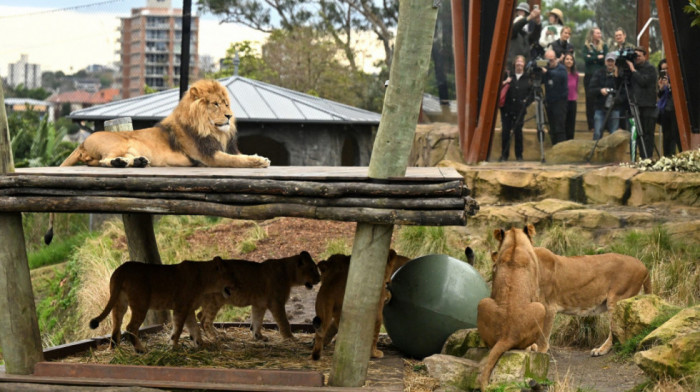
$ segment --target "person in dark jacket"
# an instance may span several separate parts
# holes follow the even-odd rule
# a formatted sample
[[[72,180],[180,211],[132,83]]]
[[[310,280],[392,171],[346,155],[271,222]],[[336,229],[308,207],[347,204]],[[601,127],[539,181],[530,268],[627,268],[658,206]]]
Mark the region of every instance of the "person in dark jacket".
[[[591,80],[593,76],[598,70],[606,68],[604,58],[608,51],[608,45],[604,42],[600,28],[594,27],[589,30],[584,46],[583,51],[583,56],[585,64],[585,75],[583,80],[584,88],[586,93],[586,116],[588,129],[594,131],[594,118],[595,108],[593,104],[594,98],[587,96],[589,89]]]
[[[506,101],[501,111],[502,133],[502,149],[499,161],[507,161],[509,157],[510,147],[510,133],[513,132],[515,157],[517,161],[523,161],[523,136],[522,129],[524,121],[526,108],[533,100],[532,95],[530,78],[524,73],[526,61],[524,56],[519,55],[515,57],[514,65],[514,72],[507,78],[503,81],[502,85],[510,84],[506,97]]]
[[[521,55],[525,57],[526,63],[530,60],[531,54],[531,48],[533,44],[537,43],[541,32],[540,9],[536,7],[531,13],[528,3],[522,2],[516,7],[516,13],[511,30],[511,37],[506,64],[512,64],[516,55]]]
[[[658,65],[659,76],[658,87],[658,99],[657,103],[658,115],[658,121],[661,126],[662,134],[663,152],[664,156],[670,156],[682,150],[680,138],[669,77],[668,76],[668,64],[666,59],[662,59]]]
[[[545,95],[546,111],[549,124],[549,132],[552,144],[553,145],[566,140],[565,130],[566,108],[568,100],[568,75],[565,66],[559,63],[554,51],[550,49],[545,52],[544,57],[548,62],[547,67],[543,68],[542,82],[545,87]]]
[[[563,64],[565,54],[574,54],[574,47],[570,40],[572,29],[568,26],[562,27],[559,39],[553,41],[550,47],[555,52],[555,56],[559,59],[559,62]]]
[[[640,150],[640,157],[643,159],[651,159],[654,151],[654,134],[656,122],[657,78],[656,68],[647,61],[647,49],[641,46],[639,46],[634,49],[637,56],[634,61],[626,60],[630,73],[629,94],[633,99],[639,110],[640,124],[637,124],[637,144]],[[644,149],[640,144],[644,143]]]
[[[615,63],[618,56],[616,52],[611,52],[605,55],[605,67],[596,71],[592,76],[587,93],[592,105],[594,109],[594,133],[593,140],[597,140],[602,137],[606,128],[610,134],[614,132],[619,128],[620,116],[621,112],[627,104],[627,97],[626,92],[621,87],[621,80],[618,76],[618,72]],[[610,113],[606,123],[605,116],[609,109]]]

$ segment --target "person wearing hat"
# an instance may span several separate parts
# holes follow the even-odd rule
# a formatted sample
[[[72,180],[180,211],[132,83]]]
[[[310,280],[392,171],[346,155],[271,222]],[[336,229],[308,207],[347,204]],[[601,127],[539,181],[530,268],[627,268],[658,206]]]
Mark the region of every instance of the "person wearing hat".
[[[619,128],[620,116],[622,110],[627,101],[626,92],[621,89],[621,79],[619,78],[617,68],[615,63],[618,56],[616,52],[610,52],[605,55],[604,63],[604,67],[594,72],[590,82],[587,94],[594,109],[594,131],[593,140],[599,140],[603,135],[605,130],[612,134]],[[610,109],[610,113],[606,123],[605,116]]]
[[[522,2],[515,8],[516,16],[513,21],[513,25],[511,31],[511,39],[506,60],[506,64],[513,64],[515,57],[519,55],[524,56],[527,63],[530,59],[530,48],[532,44],[536,43],[540,35],[541,28],[540,21],[540,8],[536,8],[530,13],[530,7],[527,2]]]
[[[561,30],[563,26],[563,12],[556,8],[554,8],[548,12],[548,24],[541,32],[539,43],[542,48],[547,49],[553,42],[559,38],[561,34]]]
[[[651,159],[655,148],[654,141],[654,134],[656,122],[657,75],[656,68],[648,62],[647,49],[641,46],[637,46],[634,50],[636,57],[633,62],[626,58],[627,66],[631,75],[629,81],[629,96],[634,100],[639,110],[640,124],[637,124],[637,144],[640,150],[640,157],[643,159]],[[644,143],[644,148],[641,147],[641,143]]]

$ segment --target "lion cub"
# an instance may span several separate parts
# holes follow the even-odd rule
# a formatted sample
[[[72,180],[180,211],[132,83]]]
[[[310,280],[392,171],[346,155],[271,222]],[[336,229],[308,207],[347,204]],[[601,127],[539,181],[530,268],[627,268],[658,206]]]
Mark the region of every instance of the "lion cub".
[[[111,310],[113,328],[111,340],[111,348],[119,344],[121,336],[121,324],[128,307],[132,310],[131,320],[125,328],[137,352],[142,353],[146,351],[138,337],[139,329],[144,320],[149,309],[164,310],[173,310],[173,332],[171,336],[173,347],[177,347],[182,330],[185,325],[197,346],[203,342],[195,318],[194,311],[199,304],[201,297],[207,294],[224,298],[229,296],[231,292],[238,284],[234,274],[220,258],[216,257],[211,261],[198,262],[194,261],[186,261],[173,265],[159,265],[130,261],[124,263],[113,272],[110,281],[110,297],[102,313],[90,321],[90,328],[95,329]]]
[[[322,348],[328,345],[337,332],[342,309],[350,261],[350,256],[340,254],[336,254],[323,261],[319,262],[318,266],[321,271],[321,285],[316,301],[316,316],[313,320],[313,325],[316,330],[311,358],[315,360],[320,359]],[[391,298],[386,286],[394,272],[409,261],[408,257],[400,256],[392,248],[389,253],[385,271],[384,282],[378,308],[371,354],[372,358],[383,358],[383,352],[377,349],[378,336],[383,320],[383,306]]]
[[[270,259],[260,263],[243,260],[224,260],[228,268],[235,273],[240,283],[232,292],[230,297],[226,298],[216,294],[211,294],[204,296],[201,310],[197,316],[206,332],[214,332],[213,322],[219,309],[227,303],[237,307],[252,306],[251,327],[254,338],[258,340],[268,340],[261,332],[264,313],[269,309],[276,322],[282,337],[286,339],[294,339],[285,310],[285,305],[289,298],[292,286],[304,285],[309,289],[321,281],[317,266],[309,253],[304,251],[297,255],[279,259]]]

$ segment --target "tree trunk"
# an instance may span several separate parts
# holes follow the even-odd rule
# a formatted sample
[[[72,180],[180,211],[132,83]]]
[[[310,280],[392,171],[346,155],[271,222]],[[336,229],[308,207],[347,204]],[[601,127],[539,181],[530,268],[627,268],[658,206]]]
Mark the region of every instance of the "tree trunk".
[[[43,352],[26,252],[21,213],[0,213],[0,307],[5,313],[0,316],[0,347],[2,347],[5,364],[5,369],[8,374],[31,374],[36,363],[43,360]],[[14,168],[9,135],[9,129],[6,116],[3,90],[0,84],[0,175],[14,172]]]
[[[423,0],[404,0],[399,3],[399,18],[395,51],[390,73],[391,77],[385,98],[381,120],[370,161],[369,174],[370,178],[385,178],[405,175],[409,155],[420,109],[424,80],[428,70],[437,10],[431,3]],[[358,224],[351,259],[338,337],[336,343],[329,384],[335,386],[359,387],[365,383],[378,304],[393,229],[393,225]]]

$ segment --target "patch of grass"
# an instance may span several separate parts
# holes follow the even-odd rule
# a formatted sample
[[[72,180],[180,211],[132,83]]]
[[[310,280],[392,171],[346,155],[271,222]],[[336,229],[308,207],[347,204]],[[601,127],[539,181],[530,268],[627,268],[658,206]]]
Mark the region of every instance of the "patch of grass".
[[[331,239],[332,240],[327,241],[326,248],[319,256],[319,260],[315,260],[317,261],[324,260],[334,254],[343,254],[347,255],[351,254],[352,250],[352,246],[346,242],[346,240],[341,238]]]
[[[536,233],[534,240],[539,246],[547,248],[556,254],[569,256],[574,255],[580,255],[593,253],[589,242],[585,237],[580,235],[579,229],[557,225],[552,225],[541,235]]]
[[[23,228],[27,250],[29,254],[49,247],[51,248],[58,243],[69,240],[72,236],[84,234],[89,232],[89,214],[73,214],[57,213],[54,223],[54,242],[49,246],[45,245],[43,237],[48,228],[48,213],[22,213]]]
[[[50,245],[39,248],[35,251],[31,252],[27,254],[29,268],[33,269],[45,266],[53,265],[67,261],[71,255],[91,234],[87,232],[84,232],[68,237],[62,240],[58,239],[53,241]]]
[[[622,344],[618,343],[615,344],[615,352],[618,357],[622,359],[628,359],[636,352],[640,342],[648,335],[660,326],[677,314],[682,309],[667,309],[667,310],[653,319],[650,324],[639,333],[626,341]]]
[[[413,258],[429,254],[449,254],[450,250],[445,233],[445,228],[440,226],[402,226],[399,230],[395,246],[398,253],[408,257]]]
[[[244,322],[250,318],[251,312],[251,306],[243,307],[236,307],[228,305],[221,308],[217,314],[214,322]]]
[[[596,316],[591,316],[581,317],[556,314],[554,324],[550,338],[552,344],[565,346],[580,347],[591,349],[602,344],[607,337],[609,332],[609,318],[607,314]]]
[[[254,226],[246,234],[243,240],[238,244],[237,249],[240,253],[244,254],[252,252],[257,249],[257,242],[263,239],[268,237],[267,230],[254,222]]]

